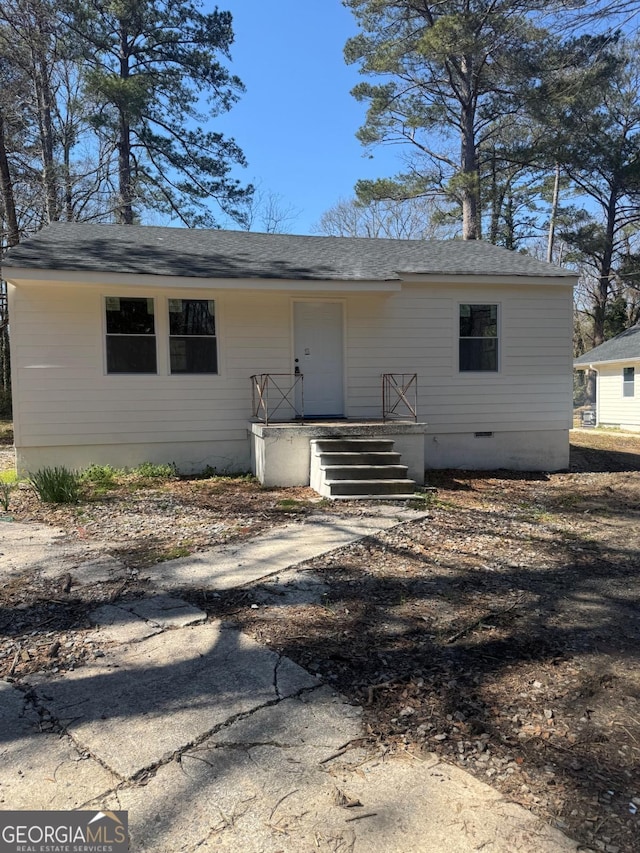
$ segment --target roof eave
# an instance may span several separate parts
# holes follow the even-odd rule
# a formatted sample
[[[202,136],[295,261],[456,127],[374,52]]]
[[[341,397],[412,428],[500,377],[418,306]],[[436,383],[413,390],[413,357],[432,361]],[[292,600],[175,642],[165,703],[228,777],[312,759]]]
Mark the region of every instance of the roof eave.
[[[309,292],[398,292],[403,288],[400,280],[376,280],[358,279],[346,280],[312,279],[240,278],[228,278],[143,274],[61,270],[48,270],[20,267],[3,266],[2,275],[9,283],[20,286],[46,283],[53,286],[80,285],[84,287],[106,287],[200,290],[304,291]]]
[[[466,285],[495,285],[516,286],[520,285],[549,286],[577,286],[579,276],[571,274],[564,274],[553,276],[541,275],[501,274],[497,273],[491,274],[476,274],[466,273],[456,274],[434,273],[417,273],[406,271],[398,271],[398,278],[405,283],[421,283],[444,284],[452,283]]]
[[[621,363],[621,364],[628,363],[636,363],[640,362],[640,353],[636,357],[620,357],[608,359],[596,359],[592,360],[587,363],[580,363],[574,362],[574,368],[580,370],[587,370],[596,368],[600,365],[614,364]]]

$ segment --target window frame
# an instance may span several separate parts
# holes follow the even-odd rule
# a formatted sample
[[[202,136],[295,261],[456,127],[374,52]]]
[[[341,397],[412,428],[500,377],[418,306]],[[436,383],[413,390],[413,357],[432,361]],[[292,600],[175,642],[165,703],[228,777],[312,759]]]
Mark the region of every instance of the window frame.
[[[635,366],[631,366],[627,367],[623,367],[622,376],[622,394],[623,398],[630,399],[635,397]],[[630,378],[627,378],[626,374],[630,373]]]
[[[209,377],[220,376],[221,372],[219,340],[219,325],[218,302],[217,298],[206,296],[191,297],[182,295],[166,297],[166,333],[167,353],[166,358],[168,377]],[[214,333],[210,335],[171,335],[171,318],[170,303],[173,299],[183,302],[213,302]],[[215,347],[216,371],[200,371],[196,372],[180,371],[173,371],[172,366],[171,341],[173,338],[180,339],[184,337],[198,339],[213,339]]]
[[[457,310],[455,318],[457,346],[456,359],[458,376],[466,376],[471,375],[475,377],[494,376],[502,371],[502,330],[501,326],[502,320],[502,304],[498,301],[478,301],[462,300],[457,303]],[[476,306],[483,306],[496,307],[496,333],[495,337],[462,336],[460,328],[461,310],[463,305]],[[466,340],[486,340],[484,339],[496,340],[496,369],[488,369],[476,368],[468,370],[462,369],[461,362],[461,341]]]
[[[102,295],[102,319],[103,333],[102,337],[103,343],[103,364],[105,376],[134,376],[147,377],[159,375],[160,360],[159,355],[159,328],[158,301],[155,297],[146,295],[116,295],[108,293]],[[151,371],[113,371],[109,369],[108,341],[109,337],[130,337],[153,338],[154,343],[155,369]],[[108,331],[107,303],[109,299],[122,299],[139,301],[143,300],[150,301],[153,306],[153,334],[148,335],[140,334],[112,333]]]

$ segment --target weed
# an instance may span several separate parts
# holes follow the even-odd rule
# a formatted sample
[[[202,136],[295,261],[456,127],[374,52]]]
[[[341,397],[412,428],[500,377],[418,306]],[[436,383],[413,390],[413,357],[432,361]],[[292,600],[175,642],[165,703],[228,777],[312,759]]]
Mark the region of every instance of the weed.
[[[575,494],[565,494],[560,497],[557,502],[558,507],[563,508],[572,508],[576,507],[580,505],[584,502],[584,498],[582,496]]]
[[[297,500],[292,498],[285,498],[278,501],[277,505],[277,509],[283,512],[297,513],[307,511],[308,505],[306,502]]]
[[[255,476],[250,472],[235,472],[226,468],[220,469],[207,465],[200,473],[194,476],[200,479],[237,480],[251,482],[257,482]]]
[[[0,481],[0,506],[6,513],[9,509],[10,499],[10,495],[14,484],[4,481]]]
[[[77,473],[63,466],[61,467],[45,467],[34,473],[29,472],[29,478],[40,500],[49,503],[76,503],[80,496],[80,480]]]
[[[149,566],[168,561],[184,557],[190,556],[193,551],[193,546],[188,543],[183,543],[164,547],[160,545],[146,549],[141,556],[140,565]]]
[[[278,501],[276,505],[276,510],[284,512],[299,513],[324,507],[329,506],[331,502],[328,498],[321,498],[317,500],[300,500],[293,498],[283,498]]]
[[[116,478],[122,472],[108,465],[91,465],[81,473],[79,478],[82,483],[92,485],[95,495],[101,495],[117,486]]]
[[[437,509],[450,509],[455,507],[455,504],[450,501],[445,500],[438,497],[435,491],[416,492],[407,502],[407,506],[412,509],[423,510],[430,508]]]
[[[535,503],[522,502],[517,506],[522,512],[522,520],[531,523],[539,523],[543,524],[552,522],[554,518],[553,514],[548,511],[545,507]]]
[[[175,478],[178,473],[176,463],[169,463],[159,464],[148,462],[144,462],[132,469],[130,473],[141,478],[152,479],[166,479]]]

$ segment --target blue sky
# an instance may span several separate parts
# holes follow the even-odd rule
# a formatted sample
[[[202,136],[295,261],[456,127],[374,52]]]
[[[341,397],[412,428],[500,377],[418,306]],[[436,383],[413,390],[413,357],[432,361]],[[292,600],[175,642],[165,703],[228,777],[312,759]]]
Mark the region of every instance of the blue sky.
[[[215,121],[214,128],[234,137],[244,152],[249,164],[238,176],[243,180],[260,182],[263,190],[282,196],[284,204],[297,208],[301,212],[288,229],[296,233],[310,233],[323,212],[342,198],[352,196],[355,180],[393,175],[402,168],[399,148],[381,147],[367,153],[354,135],[364,120],[365,106],[355,101],[349,92],[360,78],[356,67],[345,65],[342,49],[346,40],[357,32],[354,18],[339,0],[219,0],[218,8],[232,12],[234,22],[235,43],[232,49],[231,71],[242,79],[247,91],[229,113]],[[207,0],[206,7],[215,5]]]

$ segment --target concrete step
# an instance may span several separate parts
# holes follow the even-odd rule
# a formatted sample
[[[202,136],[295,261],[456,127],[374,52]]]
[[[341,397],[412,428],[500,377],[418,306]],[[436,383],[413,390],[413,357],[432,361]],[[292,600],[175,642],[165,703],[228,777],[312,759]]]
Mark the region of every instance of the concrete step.
[[[401,455],[393,450],[394,443],[393,439],[353,437],[339,437],[312,440],[310,485],[320,494],[331,499],[372,500],[407,500],[415,493],[416,483],[407,478],[408,466],[400,464]]]
[[[321,452],[321,466],[346,465],[395,465],[400,464],[401,454],[397,452],[387,452]]]
[[[394,501],[407,501],[412,499],[415,495],[407,493],[407,494],[379,494],[374,495],[368,494],[357,494],[333,495],[327,496],[334,501],[346,500],[353,501],[359,500],[374,501],[386,501],[390,502]]]
[[[353,453],[364,452],[389,452],[393,450],[394,441],[390,439],[341,438],[337,439],[327,439],[313,440],[312,444],[316,447],[316,452],[324,453],[347,452]]]
[[[330,497],[370,498],[374,497],[390,499],[411,497],[415,493],[416,485],[414,481],[406,479],[375,479],[373,480],[326,480],[325,484],[329,491]]]
[[[329,481],[340,480],[400,480],[407,478],[408,467],[401,465],[374,465],[360,464],[338,465],[325,465],[323,456],[321,463],[321,471],[323,472],[325,480]]]

